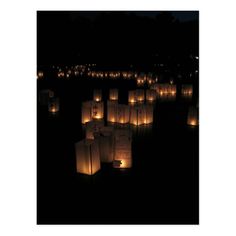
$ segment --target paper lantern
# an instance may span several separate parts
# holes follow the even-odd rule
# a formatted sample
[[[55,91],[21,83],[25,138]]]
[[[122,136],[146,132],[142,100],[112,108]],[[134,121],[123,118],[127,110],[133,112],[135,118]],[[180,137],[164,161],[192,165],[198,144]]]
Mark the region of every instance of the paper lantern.
[[[95,140],[97,140],[99,144],[99,146],[100,158],[101,162],[110,163],[113,161],[114,157],[114,131],[113,127],[102,127],[99,131],[94,133]]]
[[[157,95],[160,100],[167,101],[175,100],[176,98],[176,85],[172,84],[158,84],[156,87]]]
[[[124,124],[128,123],[129,121],[129,117],[130,113],[129,106],[127,105],[122,104],[118,104],[117,109],[117,123]]]
[[[136,92],[136,100],[139,102],[143,102],[145,99],[145,94],[143,89],[137,89]]]
[[[99,102],[102,100],[102,91],[97,89],[95,89],[93,95],[93,100]]]
[[[91,110],[92,114],[92,118],[95,119],[102,119],[104,115],[104,106],[103,102],[93,102],[92,105]]]
[[[198,109],[195,107],[189,107],[187,120],[187,124],[191,126],[198,126],[199,122],[198,119]]]
[[[44,75],[43,71],[38,71],[37,75],[37,79],[43,79]]]
[[[55,113],[59,112],[59,98],[52,98],[49,100],[48,107],[48,111],[51,113]]]
[[[136,95],[136,91],[134,90],[132,90],[128,92],[128,102],[132,104],[136,103],[137,102]]]
[[[118,104],[117,101],[107,101],[107,121],[110,122],[117,122],[117,108]]]
[[[94,121],[87,122],[85,127],[86,133],[86,139],[94,139],[94,133],[99,132],[102,128],[103,126],[104,128],[104,121],[102,120],[92,120]]]
[[[116,168],[131,168],[132,166],[132,140],[131,133],[129,130],[125,129],[117,129],[116,131],[115,129],[114,148],[114,156],[113,167]]]
[[[93,120],[93,119],[97,120],[98,119],[102,119],[104,115],[104,107],[103,102],[87,101],[82,103],[82,111],[81,122],[84,124],[88,122]]]
[[[150,105],[139,105],[130,108],[130,124],[137,125],[149,124],[153,122],[153,107]]]
[[[76,168],[78,173],[86,174],[88,175],[92,175],[96,173],[96,172],[100,170],[100,163],[99,146],[97,141],[95,140],[85,139],[81,141],[80,141],[75,144],[76,158]]]
[[[42,105],[46,105],[44,106],[48,105],[49,99],[54,97],[54,92],[52,90],[46,89],[45,90],[41,90],[39,93],[39,103]]]
[[[193,86],[189,84],[184,84],[183,86],[182,84],[181,91],[181,96],[185,98],[192,98],[193,92]]]
[[[156,100],[156,91],[152,89],[148,90],[146,90],[146,101],[151,103]]]
[[[81,120],[82,124],[84,124],[92,120],[92,116],[91,111],[92,103],[94,102],[90,101],[87,101],[82,103]]]
[[[112,101],[108,101],[107,104],[107,120],[108,122],[124,124],[129,123],[129,107],[128,105],[120,104],[116,103],[118,102]]]
[[[110,89],[109,92],[109,99],[113,101],[117,101],[118,99],[118,89]]]

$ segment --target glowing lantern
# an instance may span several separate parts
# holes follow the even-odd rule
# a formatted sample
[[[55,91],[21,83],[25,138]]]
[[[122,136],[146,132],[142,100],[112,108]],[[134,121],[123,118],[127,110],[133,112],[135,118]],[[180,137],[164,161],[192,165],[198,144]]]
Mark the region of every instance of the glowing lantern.
[[[148,102],[152,102],[156,100],[156,91],[151,89],[150,90],[146,90],[146,101]]]
[[[120,104],[116,103],[118,102],[112,101],[108,101],[107,104],[107,121],[110,122],[114,123],[114,122],[122,124],[125,124],[129,122],[129,107],[128,105]]]
[[[143,102],[145,99],[145,94],[143,89],[137,89],[136,92],[136,98],[138,102]]]
[[[102,128],[103,126],[104,128],[104,124],[103,120],[95,120],[93,121],[87,122],[86,125],[86,139],[94,139],[94,134],[95,132],[99,132]]]
[[[140,106],[135,106],[130,108],[130,124],[137,125],[149,124],[153,122],[153,107],[150,105],[138,105]]]
[[[95,89],[93,95],[93,100],[97,102],[100,102],[102,99],[102,91],[97,89]]]
[[[87,102],[83,102],[82,105],[82,111],[81,120],[82,124],[84,124],[92,120],[92,116],[91,111],[92,103],[94,102],[90,101],[85,101]]]
[[[76,158],[76,168],[78,173],[86,174],[88,175],[92,175],[96,173],[96,172],[100,170],[100,159],[98,142],[95,140],[85,139],[81,141],[80,141],[75,144]]]
[[[181,92],[182,97],[189,98],[191,98],[193,93],[193,86],[189,84],[184,84],[186,85],[182,85]]]
[[[37,75],[37,79],[41,79],[45,76],[44,75],[43,71],[38,71]]]
[[[198,109],[195,107],[189,107],[187,122],[187,124],[193,126],[197,126],[199,124],[198,117]]]
[[[48,105],[49,99],[54,97],[54,92],[52,90],[46,89],[45,90],[41,90],[39,93],[39,103],[42,105]]]
[[[136,103],[137,102],[136,95],[136,91],[135,90],[131,90],[130,92],[129,90],[128,97],[128,102],[132,104]]]
[[[109,94],[109,99],[115,101],[119,100],[118,99],[118,89],[110,89]]]
[[[129,130],[123,129],[125,130],[119,129],[117,130],[115,130],[114,147],[114,156],[113,167],[116,168],[131,168],[132,166],[132,150],[131,146],[132,140],[131,133]]]
[[[95,119],[102,119],[104,115],[104,107],[103,102],[93,102],[92,105],[91,110],[92,118]]]
[[[176,96],[176,85],[172,84],[158,84],[157,86],[156,84],[156,89],[158,97],[162,100],[175,100]]]
[[[117,101],[107,101],[107,121],[110,122],[117,122],[117,108],[118,104]]]
[[[129,122],[129,111],[130,113],[129,107],[128,105],[118,104],[117,109],[117,122],[121,124],[125,124]]]
[[[102,119],[104,114],[104,109],[103,102],[87,101],[82,103],[82,117],[81,122],[84,124],[88,122],[93,120],[94,119]]]
[[[51,98],[48,104],[48,111],[52,113],[55,113],[59,111],[59,98]]]
[[[102,127],[99,131],[94,133],[94,136],[97,141],[98,141],[99,145],[100,158],[101,162],[111,163],[113,161],[114,157],[114,131],[113,127]]]

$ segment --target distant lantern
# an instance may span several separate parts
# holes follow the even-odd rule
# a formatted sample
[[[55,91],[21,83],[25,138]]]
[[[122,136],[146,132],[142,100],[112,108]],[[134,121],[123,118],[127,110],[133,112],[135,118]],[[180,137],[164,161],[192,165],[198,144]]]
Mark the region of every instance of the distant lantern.
[[[159,98],[163,100],[175,100],[176,96],[176,90],[177,92],[176,85],[172,84],[158,84],[156,87],[156,89],[158,97]]]
[[[199,125],[198,114],[198,110],[197,108],[192,106],[193,107],[189,107],[187,120],[187,124],[193,126],[197,126]]]
[[[100,102],[102,99],[102,91],[99,89],[95,89],[93,95],[93,100],[97,102]]]
[[[59,112],[59,98],[52,98],[49,100],[48,107],[48,111],[51,113],[55,113]]]
[[[93,119],[97,120],[98,119],[102,119],[104,115],[104,107],[103,102],[87,101],[86,101],[82,103],[82,117],[81,121],[83,125],[84,124],[88,122],[93,120]]]
[[[136,95],[136,90],[131,90],[130,92],[129,90],[128,97],[128,102],[132,104],[136,103],[137,102]]]
[[[110,163],[113,161],[114,157],[114,128],[112,127],[103,127],[98,131],[94,133],[95,140],[97,140],[99,144],[99,146],[100,158],[101,162]]]
[[[117,101],[118,99],[118,89],[110,89],[109,92],[109,99],[113,101]]]
[[[37,74],[37,79],[43,79],[44,76],[44,72],[42,71],[38,71]]]
[[[114,156],[113,167],[116,168],[131,168],[132,166],[132,139],[130,130],[124,129],[117,129],[116,131],[115,129],[114,146]]]
[[[137,125],[139,126],[140,125],[153,123],[153,107],[150,105],[139,105],[130,108],[130,124]]]
[[[87,122],[85,127],[86,131],[86,139],[94,139],[94,133],[99,132],[102,128],[103,126],[104,128],[104,121],[102,120],[92,120],[94,121]]]
[[[41,90],[39,93],[39,102],[40,104],[45,106],[48,105],[49,100],[54,97],[54,92],[52,90],[46,89],[45,90]]]
[[[81,141],[80,141],[75,144],[76,158],[76,168],[78,173],[86,174],[88,175],[92,175],[96,173],[96,172],[100,170],[100,161],[99,146],[97,141],[95,140],[85,139]]]
[[[148,102],[152,102],[156,100],[156,91],[152,89],[148,89],[147,91],[146,89],[146,101]]]
[[[181,88],[181,96],[185,98],[191,98],[193,94],[193,86],[190,84],[183,84]]]

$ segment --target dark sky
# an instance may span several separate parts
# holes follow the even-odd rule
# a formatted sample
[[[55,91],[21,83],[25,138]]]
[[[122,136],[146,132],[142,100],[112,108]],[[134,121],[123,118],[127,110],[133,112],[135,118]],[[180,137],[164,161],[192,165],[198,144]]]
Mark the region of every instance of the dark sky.
[[[199,14],[199,12],[197,11],[169,11],[175,18],[182,22],[186,21],[197,20],[198,20]],[[78,15],[92,19],[93,19],[101,13],[98,11],[79,11],[77,12],[71,12],[71,16],[72,18],[76,18]],[[154,18],[156,17],[156,15],[160,14],[160,11],[128,11],[127,14],[133,13],[139,16]]]

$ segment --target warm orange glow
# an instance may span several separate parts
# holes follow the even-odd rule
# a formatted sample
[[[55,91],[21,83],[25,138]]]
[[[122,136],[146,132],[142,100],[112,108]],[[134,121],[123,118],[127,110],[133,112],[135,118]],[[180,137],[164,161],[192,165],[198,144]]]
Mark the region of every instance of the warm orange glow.
[[[197,124],[196,120],[192,119],[189,124],[193,126],[196,126]]]
[[[100,99],[98,98],[94,99],[97,101],[100,101]]]

